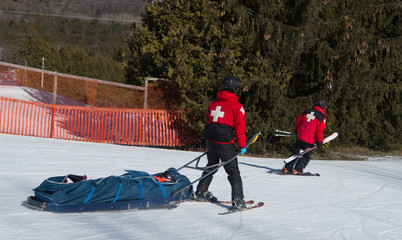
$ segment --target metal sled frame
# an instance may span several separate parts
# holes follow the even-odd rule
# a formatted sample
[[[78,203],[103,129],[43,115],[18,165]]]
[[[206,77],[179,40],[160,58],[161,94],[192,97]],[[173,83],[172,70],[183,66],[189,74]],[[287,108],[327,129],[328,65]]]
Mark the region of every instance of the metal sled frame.
[[[177,169],[177,171],[182,170],[180,169],[187,168],[194,169],[203,171],[207,170],[212,167],[214,166],[208,167],[199,167],[198,165],[202,157],[206,155],[208,153],[206,152],[202,154],[201,155],[194,159]],[[194,162],[196,161],[195,167],[193,166],[189,166]],[[215,164],[218,165],[220,164]]]
[[[203,171],[212,171],[215,167],[219,167],[223,164],[222,162],[220,163],[209,166],[202,167],[198,166],[199,162],[200,162],[201,158],[207,154],[207,151],[196,158],[187,163],[181,167],[176,170],[178,171],[184,168],[188,168]],[[196,160],[195,166],[189,166],[194,162],[195,162]]]

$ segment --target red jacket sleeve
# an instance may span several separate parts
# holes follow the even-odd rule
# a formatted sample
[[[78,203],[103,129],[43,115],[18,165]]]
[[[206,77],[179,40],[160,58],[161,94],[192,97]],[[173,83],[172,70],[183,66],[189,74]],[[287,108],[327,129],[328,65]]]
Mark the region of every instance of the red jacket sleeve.
[[[303,114],[299,115],[299,116],[295,122],[295,131],[296,133],[298,129],[300,125],[300,124]]]
[[[244,107],[240,104],[239,104],[235,107],[234,112],[234,117],[235,115],[234,124],[234,128],[236,136],[237,141],[240,148],[242,148],[246,147],[246,143],[245,124],[245,111]]]

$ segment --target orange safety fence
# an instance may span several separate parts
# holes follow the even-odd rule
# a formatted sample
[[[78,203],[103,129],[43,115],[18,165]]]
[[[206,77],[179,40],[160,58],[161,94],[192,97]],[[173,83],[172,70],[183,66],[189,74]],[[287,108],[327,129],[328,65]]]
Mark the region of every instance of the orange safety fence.
[[[180,146],[185,145],[184,139],[182,139],[184,127],[180,112],[169,112],[165,110],[139,109],[107,108],[83,107],[76,106],[58,105],[26,101],[0,97],[0,133],[49,138],[82,141],[131,145],[154,146]]]

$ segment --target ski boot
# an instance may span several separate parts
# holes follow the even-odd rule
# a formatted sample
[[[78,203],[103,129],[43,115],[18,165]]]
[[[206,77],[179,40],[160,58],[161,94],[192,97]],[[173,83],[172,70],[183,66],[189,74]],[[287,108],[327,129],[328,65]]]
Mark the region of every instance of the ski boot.
[[[246,204],[243,198],[237,197],[232,200],[232,208],[231,206],[230,211],[233,211],[241,209],[246,208]]]
[[[216,197],[214,197],[212,193],[209,191],[204,192],[200,192],[196,191],[198,192],[193,193],[192,198],[193,200],[202,201],[206,201],[210,202],[215,203],[218,201]]]

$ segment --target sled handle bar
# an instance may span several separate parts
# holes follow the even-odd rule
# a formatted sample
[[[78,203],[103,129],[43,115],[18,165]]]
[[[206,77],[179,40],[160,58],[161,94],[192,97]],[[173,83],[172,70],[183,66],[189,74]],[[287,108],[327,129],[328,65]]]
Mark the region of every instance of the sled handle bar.
[[[195,161],[197,161],[196,166],[198,166],[198,162],[200,161],[201,157],[202,157],[208,153],[206,152],[202,154],[189,162],[177,169],[177,171],[178,171],[186,167],[189,168],[194,168],[192,167],[187,166],[189,165]]]

